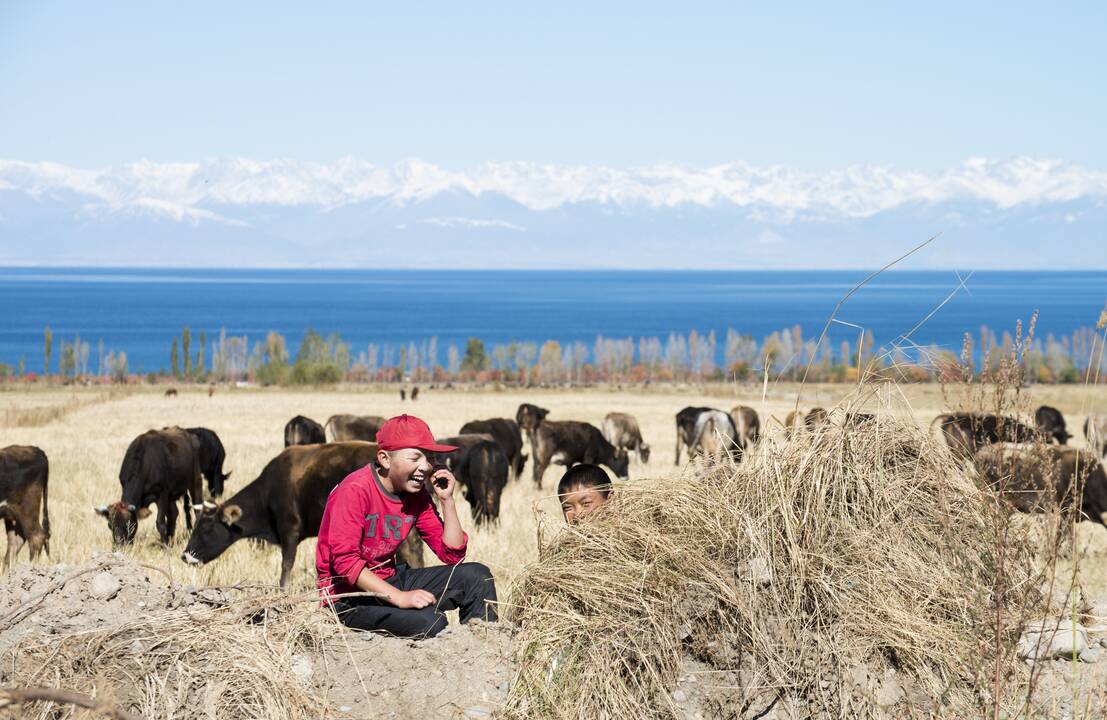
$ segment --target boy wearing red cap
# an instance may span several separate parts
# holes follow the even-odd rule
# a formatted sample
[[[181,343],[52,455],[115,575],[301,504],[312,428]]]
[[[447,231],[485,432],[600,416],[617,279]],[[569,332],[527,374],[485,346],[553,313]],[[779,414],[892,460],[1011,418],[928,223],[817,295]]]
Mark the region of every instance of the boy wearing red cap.
[[[401,637],[434,637],[447,626],[445,611],[459,608],[462,624],[476,617],[488,621],[497,620],[495,583],[488,568],[480,563],[464,563],[468,538],[460,525],[453,496],[458,482],[447,468],[435,470],[428,454],[454,451],[456,447],[437,444],[425,421],[402,414],[385,422],[377,433],[378,454],[375,461],[349,475],[330,493],[320,527],[316,555],[318,586],[325,600],[331,603],[344,624],[357,629],[382,632]],[[396,563],[395,552],[414,526],[422,538],[446,566],[417,569]],[[376,592],[380,597],[331,597],[356,592]],[[427,490],[435,492],[441,506],[441,516]]]

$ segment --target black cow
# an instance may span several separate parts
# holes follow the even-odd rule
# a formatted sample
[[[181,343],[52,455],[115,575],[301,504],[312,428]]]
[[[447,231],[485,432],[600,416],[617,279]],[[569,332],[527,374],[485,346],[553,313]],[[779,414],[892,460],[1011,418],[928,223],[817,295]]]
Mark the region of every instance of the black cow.
[[[295,445],[319,444],[327,442],[323,426],[311,419],[301,415],[297,415],[288,422],[284,429],[284,446],[289,447]]]
[[[50,528],[48,510],[48,484],[49,466],[47,456],[39,447],[14,445],[0,449],[0,518],[3,518],[7,534],[7,548],[5,558],[5,568],[9,567],[24,543],[28,543],[30,559],[34,560],[44,548],[49,556]],[[41,523],[38,517],[41,505]]]
[[[1064,446],[1072,436],[1067,430],[1065,421],[1061,412],[1054,407],[1042,405],[1035,412],[1035,423],[1042,436]]]
[[[588,423],[573,421],[544,421],[538,426],[535,437],[533,478],[540,490],[544,471],[552,462],[570,467],[578,463],[604,464],[620,478],[628,478],[629,458],[625,451],[617,449],[606,440],[600,430]]]
[[[357,440],[369,442],[375,442],[377,432],[386,419],[379,416],[359,416],[347,414],[332,415],[326,422],[325,427],[330,436],[332,441],[348,441]]]
[[[188,564],[203,564],[216,559],[234,542],[243,538],[254,538],[280,546],[282,555],[281,588],[286,586],[294,564],[298,545],[303,539],[317,536],[329,493],[349,474],[373,461],[377,453],[377,445],[364,442],[337,442],[339,443],[293,446],[285,449],[265,466],[258,478],[220,505],[206,506],[197,523],[182,558]]]
[[[470,505],[475,523],[481,525],[498,520],[501,496],[508,479],[509,464],[507,456],[492,435],[469,433],[447,438],[435,439],[437,443],[459,446],[455,452],[438,454],[439,461],[447,464],[463,488],[465,496]]]
[[[681,448],[686,446],[690,457],[696,440],[696,422],[701,413],[711,410],[711,408],[689,406],[676,413],[676,445],[674,465],[679,465]]]
[[[519,427],[526,435],[530,443],[532,450],[532,454],[535,450],[535,432],[549,413],[548,410],[532,404],[524,403],[517,408],[516,421]]]
[[[225,480],[230,477],[230,473],[223,473],[223,465],[226,453],[223,445],[217,434],[212,430],[202,427],[186,428],[186,431],[197,439],[197,457],[201,472],[207,482],[210,494],[218,499],[223,493]]]
[[[157,503],[157,527],[162,544],[168,544],[174,535],[178,513],[176,501],[184,498],[186,525],[191,528],[191,509],[202,504],[202,480],[195,438],[190,434],[177,426],[160,430],[150,430],[134,439],[127,450],[120,471],[121,501],[97,508],[96,512],[107,519],[112,532],[114,545],[133,543],[139,519],[148,515],[147,507],[152,503]]]
[[[932,428],[936,423],[940,427],[944,441],[957,456],[970,457],[984,445],[1005,442],[1019,443],[1030,442],[1040,439],[1039,434],[1033,429],[1014,418],[992,414],[972,412],[960,412],[940,415],[932,422]]]
[[[519,425],[514,420],[502,418],[492,418],[492,419],[468,422],[460,428],[459,434],[485,433],[492,436],[499,445],[507,457],[513,478],[518,478],[522,473],[527,457],[523,452],[523,441]]]
[[[640,463],[648,463],[651,448],[644,441],[636,418],[628,413],[616,412],[609,412],[605,417],[603,425],[603,435],[614,446],[623,450],[629,454],[632,451],[637,453]]]
[[[1076,492],[1081,494],[1075,510],[1084,518],[1107,526],[1107,476],[1101,463],[1092,453],[1074,448],[1055,445],[1025,445],[1001,443],[986,445],[975,453],[973,462],[985,485],[1000,491],[1003,497],[1022,513],[1045,512],[1056,502],[1066,514],[1074,510]]]

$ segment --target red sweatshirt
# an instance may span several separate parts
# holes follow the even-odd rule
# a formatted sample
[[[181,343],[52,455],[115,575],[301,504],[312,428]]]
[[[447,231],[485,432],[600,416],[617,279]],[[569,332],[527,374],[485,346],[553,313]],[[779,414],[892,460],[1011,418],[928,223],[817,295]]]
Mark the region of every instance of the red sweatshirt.
[[[387,579],[395,575],[395,553],[414,525],[426,543],[442,562],[454,566],[465,558],[468,535],[457,549],[443,542],[443,521],[427,490],[417,493],[404,493],[402,497],[384,489],[371,463],[352,473],[330,492],[320,526],[316,553],[317,583],[322,595],[358,592],[355,581],[366,566],[380,578]]]

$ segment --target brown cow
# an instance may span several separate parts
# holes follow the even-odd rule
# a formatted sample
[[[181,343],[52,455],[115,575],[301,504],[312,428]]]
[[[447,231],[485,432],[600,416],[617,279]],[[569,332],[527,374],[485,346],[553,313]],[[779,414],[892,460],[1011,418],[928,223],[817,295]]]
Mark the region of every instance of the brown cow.
[[[969,458],[985,445],[1003,442],[1025,443],[1041,440],[1041,434],[1014,418],[992,414],[973,412],[958,412],[940,415],[933,420],[930,427],[939,426],[944,440],[956,456]]]
[[[629,458],[625,452],[614,447],[605,439],[599,429],[586,422],[570,421],[551,422],[545,420],[536,429],[536,444],[534,448],[534,460],[533,475],[536,485],[540,490],[544,471],[552,462],[570,467],[578,463],[604,464],[620,478],[628,478]]]
[[[189,564],[204,564],[217,558],[232,544],[241,538],[254,538],[280,546],[282,555],[280,587],[286,587],[294,565],[298,545],[305,538],[316,537],[330,491],[351,473],[374,461],[378,446],[364,442],[339,442],[335,443],[292,446],[284,450],[266,465],[257,478],[221,505],[205,506],[181,559]],[[399,553],[398,560],[412,564],[412,558]],[[419,557],[414,566],[422,567],[420,547]]]
[[[620,412],[610,412],[605,417],[603,424],[603,432],[605,439],[617,448],[620,448],[627,452],[636,452],[640,461],[644,464],[648,462],[650,451],[649,445],[644,442],[638,423],[635,417],[629,414]]]
[[[758,414],[753,408],[742,405],[737,405],[731,409],[730,415],[737,431],[737,438],[743,454],[759,441],[760,434],[760,420]]]
[[[356,441],[375,442],[377,432],[381,426],[385,422],[385,418],[378,416],[359,416],[348,414],[340,414],[329,417],[325,424],[325,428],[333,442],[348,441]]]
[[[532,455],[535,450],[535,434],[537,429],[541,424],[549,413],[548,410],[529,403],[523,403],[517,408],[516,421],[522,432],[526,434],[532,449]]]
[[[1107,481],[1102,464],[1092,453],[1074,448],[1056,445],[999,443],[986,445],[976,452],[972,460],[985,485],[1000,491],[1005,499],[1018,511],[1027,513],[1044,512],[1058,503],[1066,514],[1076,510],[1084,518],[1107,526]],[[1079,492],[1080,496],[1078,502],[1074,496]]]
[[[30,560],[34,561],[44,548],[49,556],[50,529],[48,510],[48,482],[49,466],[47,457],[41,449],[31,446],[12,446],[0,449],[0,515],[4,520],[7,533],[7,549],[5,557],[5,568],[9,567],[24,543],[28,543]],[[41,505],[41,523],[38,519]]]

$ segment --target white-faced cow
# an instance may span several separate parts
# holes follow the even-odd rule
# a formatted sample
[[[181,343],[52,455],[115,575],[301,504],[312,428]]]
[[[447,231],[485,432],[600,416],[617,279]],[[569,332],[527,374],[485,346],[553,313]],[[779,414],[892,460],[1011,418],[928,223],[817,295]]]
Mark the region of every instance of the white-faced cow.
[[[436,454],[437,461],[446,464],[455,475],[471,508],[474,521],[479,526],[499,520],[501,494],[507,483],[509,470],[508,459],[493,435],[482,433],[470,433],[436,440],[438,444],[458,446],[454,452]]]
[[[513,478],[518,478],[522,473],[527,457],[523,451],[523,441],[519,426],[516,421],[504,418],[493,418],[485,420],[470,421],[461,427],[458,434],[486,434],[491,435],[504,452],[509,464]]]
[[[623,450],[628,453],[633,452],[637,453],[640,462],[644,464],[648,462],[651,448],[644,441],[636,418],[632,415],[620,412],[609,412],[605,417],[603,424],[603,432],[605,439],[615,447]]]
[[[1086,451],[1058,445],[998,443],[983,446],[974,454],[973,463],[985,486],[998,491],[1018,512],[1044,512],[1058,504],[1064,513],[1078,512],[1082,518],[1107,526],[1107,477],[1098,458]]]
[[[0,449],[0,517],[4,520],[7,536],[7,548],[5,558],[5,568],[9,567],[24,543],[28,543],[30,560],[34,561],[44,548],[49,556],[50,527],[48,509],[48,486],[49,464],[46,454],[38,447],[13,445]]]
[[[190,564],[203,564],[218,558],[232,543],[244,538],[254,538],[280,546],[282,557],[280,587],[285,588],[294,565],[298,545],[305,538],[316,537],[330,491],[351,473],[374,461],[378,447],[371,443],[352,441],[288,447],[268,463],[257,478],[222,504],[205,506],[181,559]],[[422,566],[421,554],[417,566]]]
[[[284,429],[284,447],[289,447],[295,445],[319,444],[327,442],[324,427],[312,419],[298,414],[288,422]]]
[[[553,462],[568,467],[579,463],[604,464],[620,478],[628,478],[629,458],[625,451],[616,448],[607,441],[599,429],[586,422],[568,421],[544,421],[537,428],[535,435],[533,478],[539,490],[545,469]]]
[[[176,502],[184,499],[186,525],[191,528],[191,510],[202,504],[203,488],[196,438],[178,426],[161,430],[151,430],[136,437],[127,449],[120,471],[121,499],[109,505],[96,508],[96,512],[107,519],[115,545],[132,543],[136,534],[138,520],[148,514],[147,507],[154,502],[157,506],[156,526],[162,543],[167,545],[174,535],[178,513]]]
[[[330,417],[326,422],[325,429],[331,440],[337,442],[358,440],[368,442],[375,442],[377,432],[381,426],[385,422],[385,418],[378,416],[359,416],[348,414],[339,414]]]

